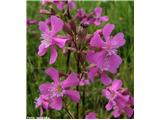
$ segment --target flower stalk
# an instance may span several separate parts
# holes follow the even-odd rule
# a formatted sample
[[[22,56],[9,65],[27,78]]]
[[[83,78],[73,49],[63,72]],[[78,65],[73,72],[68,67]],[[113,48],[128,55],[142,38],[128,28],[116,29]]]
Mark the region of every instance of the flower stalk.
[[[64,99],[63,100],[64,106],[64,110],[67,112],[68,116],[72,119],[74,119],[74,117],[71,112],[70,112],[66,103]]]

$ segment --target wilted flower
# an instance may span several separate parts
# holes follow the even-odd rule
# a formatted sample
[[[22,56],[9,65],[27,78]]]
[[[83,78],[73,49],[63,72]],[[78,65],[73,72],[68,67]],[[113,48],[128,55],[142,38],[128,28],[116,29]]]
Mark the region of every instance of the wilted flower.
[[[85,117],[85,119],[98,119],[96,117],[96,113],[94,112],[89,112]]]
[[[59,47],[59,48],[63,48],[64,47],[66,42],[69,38],[62,36],[56,34],[61,31],[63,27],[63,21],[59,18],[55,16],[51,16],[51,18],[50,19],[43,22],[39,22],[39,28],[42,33],[41,35],[41,39],[42,39],[41,43],[39,47],[38,54],[40,56],[42,56],[46,54],[48,48],[49,48],[51,49],[51,53],[50,62],[48,63],[52,64],[56,61],[58,54],[57,56],[57,52],[55,48],[55,45]],[[51,25],[51,26],[49,25],[50,23]]]
[[[96,7],[94,10],[95,14],[96,14],[94,23],[97,27],[98,26],[102,23],[100,22],[105,22],[109,20],[108,16],[101,16],[102,14],[102,8],[100,7]]]
[[[105,105],[106,110],[108,110],[109,111],[113,109],[113,112],[112,113],[115,118],[119,117],[123,112],[126,113],[129,118],[133,115],[133,98],[130,94],[128,90],[124,88],[122,88],[122,81],[120,80],[114,80],[110,86],[106,87],[106,89],[103,89],[102,92],[103,96],[104,96],[109,100],[106,106]]]
[[[51,68],[46,69],[46,71],[45,71],[47,75],[49,75],[54,82],[50,83],[44,83],[39,86],[40,94],[48,97],[49,105],[48,105],[50,109],[61,110],[62,108],[62,103],[64,95],[68,96],[71,100],[77,103],[78,103],[80,99],[80,95],[78,91],[74,90],[71,90],[70,87],[75,86],[77,86],[79,83],[79,79],[78,79],[76,74],[75,73],[71,73],[67,78],[67,79],[61,82],[59,78],[59,74],[57,70],[53,68],[49,67]]]
[[[97,51],[97,52],[93,50],[89,50],[87,54],[87,60],[92,64],[96,64],[97,67],[102,71],[110,71],[112,73],[116,73],[117,71],[117,69],[122,62],[121,56],[117,55],[117,49],[125,44],[125,41],[123,33],[119,33],[112,37],[110,35],[115,26],[112,24],[108,24],[106,25],[105,25],[102,31],[103,32],[103,36],[105,39],[105,41],[102,40],[99,33],[97,32],[94,33],[93,37],[92,37],[90,42],[90,46],[100,50]]]

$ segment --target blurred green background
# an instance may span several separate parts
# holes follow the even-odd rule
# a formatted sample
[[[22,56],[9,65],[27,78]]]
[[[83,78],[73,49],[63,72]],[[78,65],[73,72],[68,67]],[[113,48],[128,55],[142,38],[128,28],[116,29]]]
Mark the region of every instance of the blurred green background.
[[[118,52],[123,59],[123,63],[121,64],[119,69],[116,75],[111,77],[123,80],[125,88],[126,86],[131,92],[134,96],[134,2],[132,1],[80,1],[76,1],[77,8],[82,8],[89,12],[93,10],[97,6],[103,7],[103,15],[107,15],[110,19],[107,23],[113,23],[116,27],[113,33],[113,35],[119,32],[123,32],[125,35],[126,43],[124,47],[120,48]],[[27,113],[27,117],[39,117],[39,110],[35,108],[35,99],[38,98],[39,94],[38,86],[42,83],[46,82],[50,82],[52,81],[49,77],[45,75],[44,71],[48,66],[52,66],[56,68],[61,71],[65,72],[66,68],[65,62],[66,58],[61,52],[59,52],[57,62],[53,65],[48,64],[50,56],[49,52],[42,58],[37,56],[37,50],[40,43],[40,32],[37,25],[32,25],[28,27],[27,38]],[[112,118],[111,113],[106,111],[104,107],[107,102],[105,98],[101,96],[101,89],[105,87],[98,80],[94,80],[96,81],[91,85],[86,87],[86,91],[88,91],[86,94],[86,99],[85,113],[92,111],[96,112],[98,118]],[[46,16],[42,15],[38,13],[40,6],[40,2],[36,1],[27,1],[27,18],[38,20],[45,20]],[[44,112],[44,116],[51,118],[69,118],[64,110],[58,111],[53,110]],[[69,104],[72,102],[66,98],[72,113],[75,113],[76,109],[76,104]],[[89,33],[93,33],[97,28],[97,27],[93,26],[89,26]],[[72,60],[71,63],[73,66],[76,60]],[[121,118],[126,118],[126,116],[122,114]],[[98,27],[98,28],[102,28],[105,23]],[[82,110],[80,107],[80,115],[82,114]],[[73,14],[75,14],[76,10],[73,10]]]

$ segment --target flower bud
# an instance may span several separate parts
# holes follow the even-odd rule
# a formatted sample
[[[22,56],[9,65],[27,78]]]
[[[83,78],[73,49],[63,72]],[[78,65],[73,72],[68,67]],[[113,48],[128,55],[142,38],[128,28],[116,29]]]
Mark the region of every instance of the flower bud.
[[[72,29],[75,34],[76,32],[76,26],[74,21],[72,19],[69,23],[71,28]]]
[[[64,23],[63,28],[64,31],[68,33],[68,34],[72,36],[73,35],[71,29],[70,25],[66,23]]]
[[[40,9],[39,13],[42,14],[51,14],[48,10],[44,9]]]

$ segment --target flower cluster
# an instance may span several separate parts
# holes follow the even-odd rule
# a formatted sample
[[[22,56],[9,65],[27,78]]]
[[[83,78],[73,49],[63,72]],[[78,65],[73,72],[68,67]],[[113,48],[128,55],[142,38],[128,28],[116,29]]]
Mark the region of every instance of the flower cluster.
[[[119,117],[122,113],[126,114],[130,119],[133,115],[133,109],[134,105],[133,101],[133,97],[127,88],[122,88],[122,80],[112,80],[107,73],[108,72],[114,75],[118,72],[118,68],[119,68],[122,62],[122,58],[118,53],[118,48],[123,47],[126,41],[122,32],[118,33],[113,36],[112,32],[115,28],[114,24],[105,23],[109,20],[108,16],[102,16],[102,7],[97,7],[92,11],[87,14],[83,8],[77,9],[77,13],[75,15],[71,15],[72,9],[76,8],[76,3],[71,0],[64,1],[54,0],[42,0],[41,2],[42,6],[51,5],[50,10],[42,9],[41,8],[40,12],[49,16],[45,21],[39,21],[39,29],[41,33],[41,40],[40,44],[38,48],[38,56],[43,57],[47,52],[50,48],[50,57],[49,64],[53,64],[56,62],[58,55],[57,49],[60,49],[67,57],[67,72],[61,72],[56,69],[52,67],[46,68],[45,73],[54,81],[40,84],[39,87],[40,94],[38,99],[36,101],[36,108],[40,108],[40,115],[43,115],[44,110],[58,110],[65,109],[71,118],[76,118],[72,115],[71,115],[67,107],[62,104],[66,102],[64,96],[70,97],[71,101],[76,103],[78,107],[77,108],[78,110],[80,100],[83,99],[83,103],[86,96],[81,96],[80,92],[84,95],[85,90],[82,91],[78,88],[81,86],[82,88],[87,85],[92,85],[96,76],[106,88],[102,90],[102,95],[107,99],[108,103],[103,107],[108,111],[112,110],[112,114],[115,118]],[[105,24],[102,29],[97,30],[91,34],[87,34],[87,28],[93,25],[100,26],[102,22]],[[70,55],[72,52],[75,56],[75,62],[77,62],[77,73],[72,69],[70,69]],[[84,117],[87,119],[96,119],[96,112],[90,112]],[[54,9],[58,9],[61,14],[54,12],[53,13]],[[60,77],[62,73],[65,77]],[[78,115],[75,117],[78,118]]]
[[[88,14],[83,10],[85,9],[81,9],[83,8],[77,10],[76,18],[78,18],[81,22],[82,26],[88,26],[92,24],[96,24],[94,25],[98,26],[102,23],[100,22],[107,22],[109,20],[108,16],[102,16],[102,8],[98,7],[97,6],[94,10],[94,11],[89,14]]]
[[[133,98],[130,94],[128,90],[124,88],[122,88],[122,81],[120,80],[114,80],[111,84],[111,85],[106,87],[106,88],[102,90],[102,94],[109,100],[106,106],[105,105],[106,110],[111,111],[109,110],[113,109],[113,112],[112,113],[115,118],[119,117],[123,112],[127,113],[127,116],[130,118],[133,114]]]

